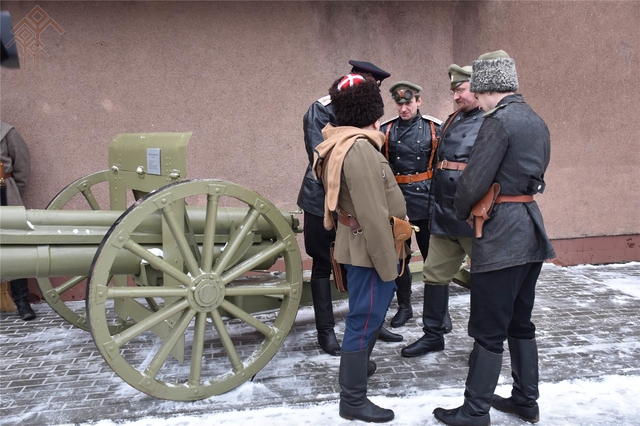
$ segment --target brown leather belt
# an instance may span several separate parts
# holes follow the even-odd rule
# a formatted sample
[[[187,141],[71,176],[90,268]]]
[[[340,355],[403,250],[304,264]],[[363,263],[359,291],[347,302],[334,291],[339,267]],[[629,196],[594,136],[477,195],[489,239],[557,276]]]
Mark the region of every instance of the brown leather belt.
[[[436,169],[441,170],[450,170],[459,171],[463,170],[467,167],[467,163],[458,162],[454,162],[445,160],[442,161],[437,163],[436,168]]]
[[[494,204],[498,204],[506,202],[513,202],[526,203],[534,201],[534,199],[533,195],[500,195],[495,199]]]
[[[336,210],[339,222],[346,226],[350,227],[354,235],[358,235],[362,234],[362,229],[359,223],[356,218],[346,212],[338,207]]]
[[[428,170],[428,171],[416,174],[404,175],[394,175],[395,179],[398,184],[407,184],[421,181],[431,179],[433,174],[432,170]]]

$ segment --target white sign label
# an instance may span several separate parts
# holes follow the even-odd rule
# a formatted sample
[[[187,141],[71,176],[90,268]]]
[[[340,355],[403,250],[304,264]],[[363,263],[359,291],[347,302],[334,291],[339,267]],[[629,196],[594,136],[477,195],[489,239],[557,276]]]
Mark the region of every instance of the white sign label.
[[[147,148],[147,173],[154,175],[161,175],[161,152],[160,148]]]

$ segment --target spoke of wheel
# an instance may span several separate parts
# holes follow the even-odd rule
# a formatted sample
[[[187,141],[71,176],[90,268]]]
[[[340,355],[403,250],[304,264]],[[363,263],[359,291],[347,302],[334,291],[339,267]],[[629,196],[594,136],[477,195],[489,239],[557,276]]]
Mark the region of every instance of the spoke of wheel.
[[[228,333],[218,310],[216,309],[211,312],[212,319],[215,328],[218,333],[220,339],[222,344],[226,351],[229,359],[232,366],[232,370],[236,373],[243,371],[244,367],[238,355],[234,345]]]
[[[124,243],[123,247],[147,262],[153,267],[161,271],[166,273],[184,285],[188,285],[192,282],[191,278],[165,261],[161,258],[155,255],[135,242],[129,240]]]
[[[196,311],[189,308],[184,311],[175,325],[169,336],[163,343],[156,354],[154,356],[149,365],[145,370],[145,375],[155,378],[159,371],[161,369],[174,346],[183,335],[187,327],[196,313]]]
[[[255,255],[238,264],[221,276],[222,281],[226,285],[240,276],[253,269],[267,258],[275,256],[282,252],[286,249],[284,241],[278,241]]]
[[[264,285],[242,285],[230,287],[226,287],[225,292],[225,296],[252,296],[285,295],[291,294],[291,286],[288,284],[282,284],[270,285],[266,284]]]
[[[146,298],[159,297],[163,298],[176,297],[187,297],[188,289],[181,287],[109,287],[107,291],[107,298]]]
[[[251,315],[225,299],[221,304],[220,307],[234,316],[238,318],[254,328],[263,334],[268,337],[276,333],[274,329],[258,320]]]
[[[209,194],[208,196],[207,203],[203,245],[202,258],[202,268],[203,272],[207,273],[211,272],[213,261],[215,237],[217,213],[218,207],[219,195]]]
[[[86,279],[88,277],[86,276],[76,276],[63,284],[54,288],[53,289],[60,295],[69,290],[79,283]]]
[[[174,238],[180,252],[191,275],[195,277],[200,275],[200,269],[184,234],[184,231],[180,225],[173,211],[173,207],[170,205],[162,208],[162,214],[165,219],[171,233]]]
[[[116,335],[112,336],[112,338],[117,347],[120,347],[136,337],[157,325],[179,312],[183,310],[189,306],[189,301],[186,299],[181,299],[165,307],[127,329]]]
[[[190,374],[188,384],[194,386],[199,385],[200,383],[202,364],[203,349],[206,323],[207,313],[203,312],[198,312],[197,314],[194,328],[192,349]]]
[[[233,255],[244,240],[251,231],[251,229],[259,216],[259,212],[255,207],[251,206],[241,225],[236,230],[223,250],[217,261],[213,272],[219,276],[225,270]]]
[[[90,188],[89,188],[82,190],[82,193],[92,210],[102,210],[100,206],[94,196]]]

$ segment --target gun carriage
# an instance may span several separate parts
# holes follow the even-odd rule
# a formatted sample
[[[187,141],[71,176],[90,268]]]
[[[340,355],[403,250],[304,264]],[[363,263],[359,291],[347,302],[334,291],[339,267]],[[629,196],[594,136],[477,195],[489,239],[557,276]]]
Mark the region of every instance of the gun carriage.
[[[35,277],[46,300],[55,311],[75,326],[90,331],[100,353],[116,374],[138,390],[158,398],[183,401],[202,399],[229,391],[252,377],[264,367],[279,349],[293,325],[303,292],[302,261],[295,234],[301,230],[295,213],[278,209],[266,199],[253,191],[230,182],[211,179],[182,180],[186,175],[186,147],[191,133],[155,133],[151,134],[120,134],[111,142],[109,150],[109,170],[92,174],[72,183],[56,196],[45,210],[27,210],[21,207],[2,207],[0,214],[0,272],[3,280],[28,277]],[[63,294],[86,283],[86,308],[83,312],[70,307]],[[108,181],[110,210],[101,210],[93,189]],[[91,210],[70,209],[79,198],[85,200]],[[277,261],[283,262],[284,273],[268,272]],[[64,277],[56,285],[52,277]]]

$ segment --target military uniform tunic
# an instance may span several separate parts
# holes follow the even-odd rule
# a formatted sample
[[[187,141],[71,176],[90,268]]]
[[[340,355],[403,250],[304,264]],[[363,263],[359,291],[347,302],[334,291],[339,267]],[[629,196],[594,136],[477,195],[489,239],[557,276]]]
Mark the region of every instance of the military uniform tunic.
[[[444,235],[454,237],[469,237],[473,236],[473,231],[467,222],[459,220],[455,217],[454,200],[459,177],[463,171],[455,170],[437,169],[436,164],[444,160],[452,162],[467,163],[478,132],[482,124],[484,112],[479,107],[467,112],[460,111],[459,113],[450,115],[439,130],[447,129],[445,133],[440,135],[440,140],[437,150],[436,160],[434,160],[434,175],[432,183],[432,189],[434,205],[431,218],[431,235]]]
[[[395,175],[412,175],[427,171],[432,148],[431,121],[437,129],[441,122],[433,117],[422,116],[419,112],[412,120],[405,121],[397,117],[384,123],[381,127],[381,131],[386,134],[387,128],[391,126],[388,143],[388,153],[383,145],[382,151],[388,158],[389,163]],[[430,218],[431,198],[430,191],[431,179],[399,185],[405,199],[407,208],[407,216],[413,221]]]

